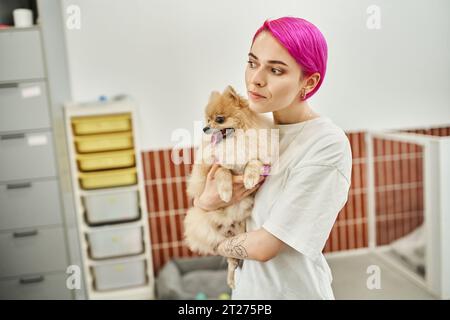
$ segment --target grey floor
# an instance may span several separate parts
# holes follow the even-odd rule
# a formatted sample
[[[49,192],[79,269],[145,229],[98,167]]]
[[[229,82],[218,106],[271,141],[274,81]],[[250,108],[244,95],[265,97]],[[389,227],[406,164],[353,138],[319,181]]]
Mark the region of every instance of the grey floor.
[[[368,253],[348,256],[341,256],[327,257],[328,263],[332,271],[333,277],[333,288],[336,300],[349,299],[402,299],[435,299],[433,296],[392,267],[387,264],[380,258],[374,254]],[[380,271],[380,280],[381,288],[369,290],[367,286],[367,278],[372,275],[367,273],[367,268],[372,265],[378,266]]]

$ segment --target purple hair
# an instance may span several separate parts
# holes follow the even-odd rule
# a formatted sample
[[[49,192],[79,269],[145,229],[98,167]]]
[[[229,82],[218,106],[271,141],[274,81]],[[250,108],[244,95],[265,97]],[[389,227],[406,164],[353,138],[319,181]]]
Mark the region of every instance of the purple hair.
[[[320,79],[314,90],[307,94],[304,100],[308,99],[320,88],[325,76],[327,64],[327,44],[323,35],[316,26],[304,19],[293,17],[284,17],[274,20],[266,20],[262,26],[258,29],[253,38],[252,44],[259,33],[265,30],[269,31],[290,54],[297,62],[306,77],[316,72],[320,73]]]

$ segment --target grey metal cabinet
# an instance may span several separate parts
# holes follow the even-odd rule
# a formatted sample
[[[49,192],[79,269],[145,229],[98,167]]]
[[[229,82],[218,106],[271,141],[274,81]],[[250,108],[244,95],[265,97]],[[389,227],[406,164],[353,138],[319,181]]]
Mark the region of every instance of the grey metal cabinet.
[[[34,228],[20,229],[13,231],[0,233],[0,251],[2,254],[2,261],[0,265],[0,277],[8,277],[32,274],[37,272],[39,273],[51,271],[58,271],[66,269],[66,263],[63,231],[61,227],[36,227]]]
[[[20,82],[0,83],[0,131],[4,132],[26,130],[41,128],[46,128],[50,127],[50,122],[47,95],[46,96],[47,87],[45,81],[34,82]]]
[[[71,299],[71,294],[67,289],[65,285],[66,279],[66,274],[59,272],[57,273],[47,273],[16,277],[5,280],[0,280],[0,300],[12,299],[16,300],[23,299],[27,300],[36,299],[48,299],[57,300],[55,299],[64,300]]]
[[[8,83],[19,81],[25,81],[30,79],[45,78],[45,73],[41,41],[40,40],[40,30],[36,26],[35,28],[19,29],[13,28],[0,31],[0,46],[1,50],[0,61],[0,81]]]
[[[11,181],[49,177],[54,177],[56,174],[55,155],[52,135],[50,131],[42,132],[24,132],[12,134],[0,134],[0,181]]]
[[[47,180],[30,180],[22,182],[0,184],[0,230],[10,230],[14,229],[36,227],[50,225],[58,225],[62,224],[61,209],[59,198],[58,180],[54,179]]]
[[[20,29],[14,28],[0,30],[0,205],[0,299],[71,299],[73,294],[66,286],[66,270],[69,265],[66,238],[57,170],[52,123],[49,111],[48,86],[42,49],[40,27]]]

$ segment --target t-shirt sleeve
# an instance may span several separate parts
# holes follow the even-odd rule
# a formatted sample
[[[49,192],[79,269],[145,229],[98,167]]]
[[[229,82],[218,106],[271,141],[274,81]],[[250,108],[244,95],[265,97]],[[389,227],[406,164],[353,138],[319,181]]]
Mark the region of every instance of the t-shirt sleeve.
[[[347,201],[350,183],[337,167],[329,165],[311,165],[299,167],[289,173],[285,187],[271,208],[269,219],[263,224],[263,228],[291,247],[314,260],[321,253],[339,212]]]

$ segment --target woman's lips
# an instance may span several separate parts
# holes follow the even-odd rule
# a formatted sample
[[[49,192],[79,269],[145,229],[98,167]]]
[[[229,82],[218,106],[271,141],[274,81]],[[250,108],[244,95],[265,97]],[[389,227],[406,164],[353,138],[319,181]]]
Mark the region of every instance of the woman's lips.
[[[248,91],[248,93],[251,99],[252,98],[254,100],[266,99],[265,98],[265,97],[254,92],[250,91]]]

